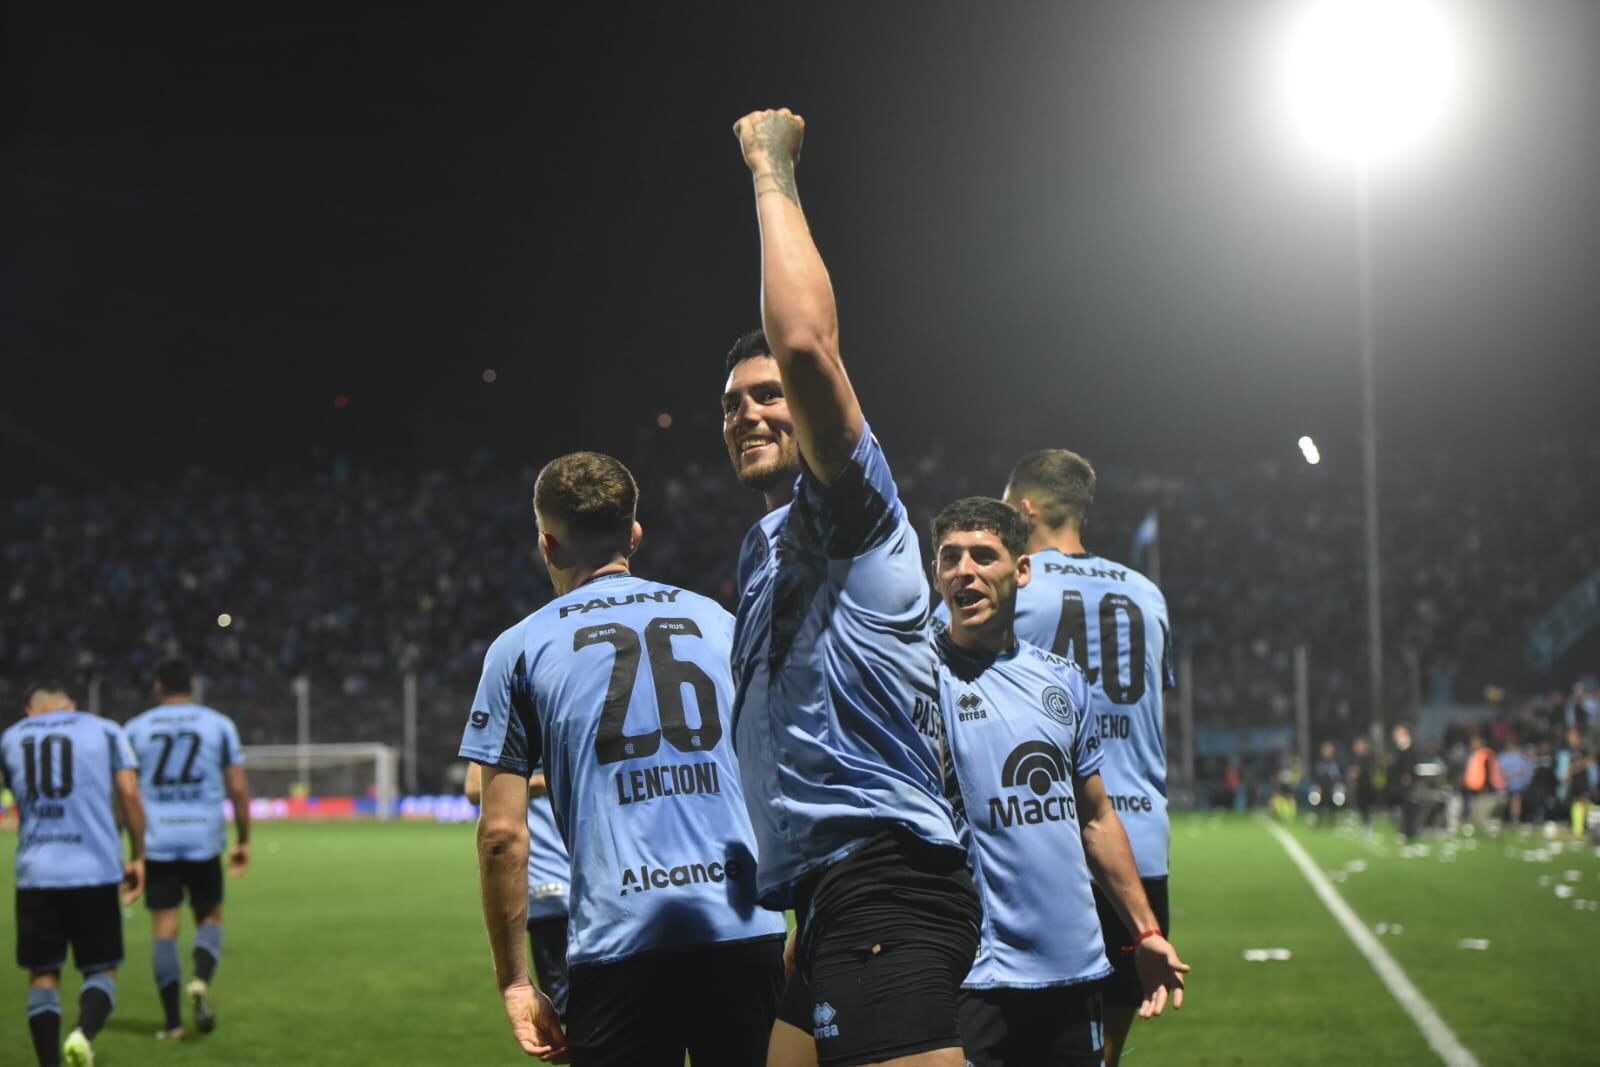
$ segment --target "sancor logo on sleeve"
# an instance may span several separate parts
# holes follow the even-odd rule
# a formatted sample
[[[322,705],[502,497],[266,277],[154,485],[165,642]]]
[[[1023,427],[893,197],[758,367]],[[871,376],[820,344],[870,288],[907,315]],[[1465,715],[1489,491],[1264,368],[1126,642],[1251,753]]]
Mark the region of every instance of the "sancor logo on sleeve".
[[[489,713],[481,710],[475,710],[470,713],[469,720],[471,727],[479,729],[486,727],[489,723],[490,717]]]

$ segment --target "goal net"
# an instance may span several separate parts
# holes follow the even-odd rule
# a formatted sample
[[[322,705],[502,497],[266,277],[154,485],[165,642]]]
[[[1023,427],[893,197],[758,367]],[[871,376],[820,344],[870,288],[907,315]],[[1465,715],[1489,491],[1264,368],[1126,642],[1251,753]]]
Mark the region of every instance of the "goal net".
[[[315,818],[394,817],[398,792],[397,755],[391,746],[374,743],[329,744],[320,743],[304,745],[257,745],[244,747],[245,762],[254,809],[261,808],[261,817]]]

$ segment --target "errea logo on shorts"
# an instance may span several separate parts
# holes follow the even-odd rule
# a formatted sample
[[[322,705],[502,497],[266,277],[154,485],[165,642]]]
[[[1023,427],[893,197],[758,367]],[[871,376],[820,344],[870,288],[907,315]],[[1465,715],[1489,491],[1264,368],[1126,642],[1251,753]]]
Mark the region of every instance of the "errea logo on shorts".
[[[815,1005],[813,1013],[813,1021],[814,1025],[813,1034],[814,1039],[819,1039],[839,1036],[839,1028],[833,1021],[836,1017],[837,1013],[828,1002],[821,1002]]]

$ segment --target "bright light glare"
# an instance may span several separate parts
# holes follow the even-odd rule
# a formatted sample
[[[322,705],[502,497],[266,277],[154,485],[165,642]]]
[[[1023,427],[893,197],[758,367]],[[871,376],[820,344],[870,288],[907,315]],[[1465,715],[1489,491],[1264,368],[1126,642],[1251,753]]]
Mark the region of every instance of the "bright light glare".
[[[1284,52],[1283,85],[1293,122],[1315,150],[1344,163],[1365,166],[1393,160],[1420,149],[1439,136],[1459,107],[1465,74],[1464,40],[1459,27],[1448,17],[1444,0],[1311,0],[1290,21]]]
[[[231,615],[227,613],[221,613],[217,618],[217,625],[221,628],[227,628],[231,626],[233,619]]]
[[[1303,457],[1308,464],[1315,465],[1320,462],[1320,451],[1311,436],[1301,436],[1297,443]]]

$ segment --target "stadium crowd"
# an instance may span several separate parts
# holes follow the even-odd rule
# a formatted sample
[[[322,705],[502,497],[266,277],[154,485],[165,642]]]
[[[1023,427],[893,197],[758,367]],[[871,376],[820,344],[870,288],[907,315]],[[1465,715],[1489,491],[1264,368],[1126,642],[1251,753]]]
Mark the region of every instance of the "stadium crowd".
[[[415,671],[421,703],[421,787],[441,787],[488,639],[551,595],[534,555],[528,470],[512,473],[483,458],[458,471],[405,475],[335,469],[311,481],[244,488],[197,474],[161,491],[70,493],[43,488],[8,500],[0,543],[5,562],[0,638],[0,701],[13,708],[32,677],[60,673],[112,718],[125,719],[147,706],[149,669],[162,654],[182,650],[201,665],[207,698],[236,717],[246,744],[294,740],[294,677],[310,678],[315,741],[399,741],[401,677]],[[1366,722],[1360,493],[1355,471],[1283,460],[1216,470],[1202,465],[1162,478],[1122,469],[1107,455],[1087,535],[1092,548],[1148,570],[1149,558],[1129,558],[1131,536],[1147,514],[1158,515],[1160,571],[1179,649],[1192,663],[1196,724],[1233,727],[1292,723],[1294,646],[1309,648],[1313,723],[1345,742]],[[1389,455],[1383,472],[1385,629],[1390,707],[1477,700],[1490,683],[1513,693],[1493,735],[1557,752],[1563,738],[1530,730],[1558,701],[1522,660],[1527,628],[1565,589],[1600,566],[1600,503],[1584,484],[1600,457],[1600,439],[1487,451],[1469,460],[1458,453],[1415,451]],[[639,472],[646,537],[638,568],[732,602],[734,547],[757,514],[721,464],[683,463],[658,439],[625,459]],[[965,457],[958,465],[936,444],[896,466],[903,496],[919,529],[952,497],[1000,490],[1012,456]]]

